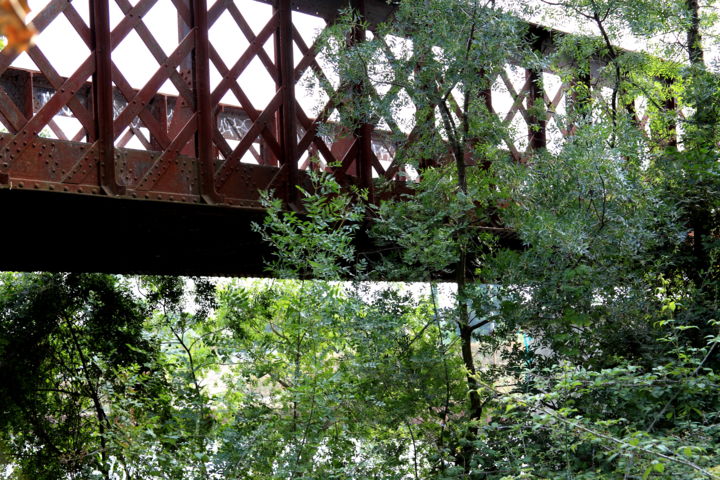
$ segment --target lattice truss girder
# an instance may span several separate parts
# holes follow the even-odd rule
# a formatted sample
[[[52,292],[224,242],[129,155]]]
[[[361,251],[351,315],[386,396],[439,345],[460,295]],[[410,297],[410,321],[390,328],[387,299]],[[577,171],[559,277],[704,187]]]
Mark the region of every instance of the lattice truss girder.
[[[282,102],[282,90],[278,87],[268,103],[263,106],[254,104],[251,99],[253,92],[246,91],[247,87],[241,84],[240,77],[255,58],[260,61],[265,73],[274,84],[279,87],[280,79],[276,63],[266,51],[266,46],[272,46],[279,26],[279,15],[275,11],[256,35],[248,21],[237,6],[232,0],[219,0],[210,8],[208,21],[211,30],[223,13],[227,13],[246,40],[249,45],[232,65],[227,65],[219,50],[222,46],[210,44],[210,63],[219,73],[222,79],[211,91],[211,103],[214,109],[219,109],[221,100],[228,92],[233,95],[249,118],[249,126],[233,147],[224,137],[217,124],[213,130],[213,145],[224,161],[215,174],[215,183],[218,189],[222,189],[233,173],[237,171],[243,158],[250,153],[253,160],[262,165],[276,165],[282,155],[276,122],[277,114]],[[270,153],[265,154],[266,148]]]
[[[380,113],[353,132],[342,129],[338,122],[360,90],[335,78],[319,54],[319,35],[304,36],[297,24],[289,27],[291,51],[283,53],[281,11],[267,7],[268,16],[254,17],[244,9],[254,1],[217,0],[203,10],[207,24],[198,24],[196,8],[206,0],[50,0],[33,21],[40,33],[62,19],[85,50],[72,53],[79,59],[74,71],[60,75],[58,68],[61,58],[50,58],[38,45],[27,52],[38,73],[15,71],[11,66],[17,55],[0,55],[0,75],[6,77],[26,75],[30,80],[23,92],[0,87],[0,121],[8,132],[0,140],[2,152],[1,174],[15,168],[15,173],[33,170],[32,163],[44,158],[47,180],[69,185],[102,184],[102,162],[114,164],[104,170],[129,192],[177,191],[182,183],[181,194],[199,195],[201,179],[210,195],[218,191],[221,198],[257,198],[257,190],[290,181],[292,172],[309,168],[326,168],[344,182],[353,177],[399,179],[408,177],[409,171],[397,162],[402,148],[410,148],[416,132],[393,113]],[[551,73],[511,67],[499,71],[487,96],[487,105],[511,133],[502,141],[515,159],[522,161],[535,147],[560,141],[574,131],[562,119],[571,86],[559,80],[550,81]],[[128,65],[118,63],[116,51],[127,46],[131,37],[140,41],[143,50],[157,65],[140,86],[129,78]],[[386,87],[368,82],[360,93],[379,105],[405,104],[406,109],[416,109],[415,102],[399,83]],[[179,34],[170,47],[148,22],[149,13],[163,4],[172,8]],[[103,57],[109,59],[110,119],[99,119],[97,79]],[[99,45],[97,5],[105,1],[123,16],[109,31],[109,45]],[[221,20],[234,26],[234,37],[206,44],[206,57],[201,59],[202,41]],[[309,105],[299,95],[306,80],[315,80],[325,99],[322,105]],[[207,83],[206,98],[198,94],[203,81],[202,62],[219,78]],[[272,93],[266,100],[257,96],[252,81],[271,85]],[[69,142],[44,150],[40,135]],[[392,65],[393,51],[385,40],[376,36],[388,61]],[[452,94],[448,101],[459,118],[462,99]],[[649,114],[637,108],[637,123],[646,128]],[[259,174],[246,168],[250,163],[271,169]],[[203,137],[211,147],[208,159],[199,142]],[[540,102],[547,113],[538,116],[534,105]],[[374,33],[360,31],[357,42]],[[291,69],[282,64],[283,57],[292,59]],[[62,148],[72,149],[73,155],[60,155]],[[560,138],[545,138],[550,129]],[[321,159],[317,165],[309,161],[314,157]],[[333,22],[330,18],[323,20],[326,27]]]
[[[0,89],[0,121],[10,134],[2,139],[4,168],[36,155],[41,158],[42,154],[38,150],[35,140],[40,135],[56,136],[61,139],[74,141],[91,140],[95,137],[94,118],[86,96],[82,98],[79,94],[83,91],[87,81],[95,72],[95,60],[90,49],[91,41],[91,31],[71,2],[57,0],[48,4],[34,19],[34,24],[40,33],[61,16],[65,18],[74,31],[88,47],[87,54],[83,60],[84,52],[74,52],[81,59],[79,65],[69,77],[65,78],[60,75],[51,61],[39,47],[33,47],[26,53],[48,85],[44,92],[43,103],[34,109],[35,100],[30,73],[20,87],[23,91],[19,103],[13,100],[6,89]],[[0,56],[0,75],[8,74],[12,63],[18,57],[18,53],[7,53]],[[79,130],[72,132],[65,131],[58,123],[58,117],[72,115]],[[51,167],[53,176],[58,177],[63,166],[53,159]]]

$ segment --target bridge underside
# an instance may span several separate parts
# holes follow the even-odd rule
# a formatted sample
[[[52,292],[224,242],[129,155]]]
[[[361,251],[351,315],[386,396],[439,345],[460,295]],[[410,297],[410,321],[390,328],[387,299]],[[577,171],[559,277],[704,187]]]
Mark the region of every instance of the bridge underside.
[[[261,222],[264,214],[260,210],[105,197],[3,188],[0,192],[0,210],[3,214],[2,256],[0,260],[0,270],[21,271],[58,271],[236,276],[265,276],[262,259],[269,254],[268,248],[250,228],[252,220]]]
[[[319,48],[319,31],[333,25],[340,9],[352,6],[364,20],[346,41],[359,44],[369,36],[364,27],[387,19],[396,1],[368,0],[47,0],[32,20],[39,33],[36,45],[21,55],[6,48],[0,56],[0,208],[5,218],[0,269],[201,275],[262,276],[269,251],[249,226],[263,218],[259,192],[269,190],[289,207],[298,208],[297,187],[310,188],[306,171],[316,169],[331,173],[341,186],[366,188],[370,202],[397,196],[418,172],[402,161],[418,137],[415,123],[389,112],[372,123],[342,127],[343,112],[355,109],[353,100],[360,93],[388,105],[411,98],[405,89],[383,90],[374,85],[347,84],[325,62]],[[536,150],[561,143],[573,130],[561,121],[576,85],[549,70],[508,59],[508,66],[498,70],[482,96],[504,126],[523,135],[506,136],[502,141],[512,159],[523,161]],[[556,33],[528,24],[537,55],[554,51]],[[601,88],[602,60],[592,58],[591,78],[577,80]],[[364,239],[358,248],[368,256],[374,247]],[[547,107],[544,116],[535,113],[538,102]],[[644,126],[648,119],[637,111],[638,124]],[[500,236],[502,242],[517,243],[513,238]],[[70,50],[76,62],[67,62]]]

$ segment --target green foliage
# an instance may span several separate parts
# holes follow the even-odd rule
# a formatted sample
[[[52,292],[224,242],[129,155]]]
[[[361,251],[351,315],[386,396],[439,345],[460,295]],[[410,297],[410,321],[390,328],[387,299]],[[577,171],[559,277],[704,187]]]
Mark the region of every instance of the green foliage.
[[[488,208],[500,195],[494,191],[493,177],[485,171],[477,169],[468,172],[468,193],[457,192],[457,177],[452,168],[438,168],[425,171],[419,183],[411,185],[413,193],[396,202],[383,202],[378,210],[371,234],[376,242],[394,247],[383,254],[383,261],[373,265],[373,273],[378,276],[396,280],[416,280],[429,281],[452,271],[457,263],[460,249],[467,245],[478,251],[494,242],[494,237],[482,229],[483,221],[488,221]]]
[[[401,460],[410,450],[409,428],[417,436],[422,436],[424,427],[421,421],[445,394],[445,385],[441,376],[442,357],[435,352],[432,326],[423,330],[420,322],[427,314],[427,305],[417,306],[412,298],[391,290],[377,292],[353,293],[338,286],[317,282],[275,284],[269,287],[246,289],[229,288],[220,294],[223,301],[220,315],[228,321],[238,344],[243,345],[243,360],[238,363],[228,386],[242,392],[242,400],[220,451],[228,475],[234,478],[292,478],[295,474],[308,478],[402,478],[409,473],[410,464]]]
[[[439,478],[519,478],[713,477],[716,467],[716,406],[713,390],[717,353],[707,339],[715,338],[714,321],[717,316],[718,217],[716,79],[694,59],[691,67],[619,49],[615,44],[627,31],[646,38],[668,30],[689,35],[693,25],[690,2],[571,1],[559,2],[563,12],[584,21],[596,38],[565,36],[552,56],[541,57],[528,50],[528,34],[498,8],[484,8],[470,2],[402,2],[391,31],[376,27],[372,40],[356,46],[344,41],[358,19],[349,14],[330,31],[325,45],[336,59],[338,77],[367,90],[390,86],[382,101],[372,94],[348,108],[349,123],[390,117],[412,104],[412,142],[400,146],[397,160],[421,169],[420,179],[403,200],[381,202],[370,231],[381,250],[369,270],[386,278],[456,278],[458,291],[442,336],[458,343],[467,380],[465,399],[457,398],[471,414],[449,422],[456,441],[441,467],[431,472]],[[515,134],[489,114],[481,95],[510,56],[537,70],[552,64],[573,91],[567,114],[553,118],[572,133],[558,149],[534,151],[523,165],[511,163],[498,145]],[[508,250],[489,234],[495,226],[511,227],[523,247]],[[636,96],[646,98],[647,130],[635,123]],[[666,109],[672,99],[689,112],[678,129],[676,113]],[[662,49],[664,56],[693,55],[691,44],[684,50]],[[500,363],[475,366],[480,354],[501,358]],[[528,106],[528,114],[545,117],[542,102]],[[494,325],[491,335],[479,335],[473,325]],[[590,60],[594,54],[606,58],[607,65],[600,68]],[[681,147],[673,143],[679,130],[684,132]],[[532,341],[517,343],[517,330]],[[496,285],[492,288],[476,288],[474,282]],[[410,48],[403,35],[418,39]]]
[[[392,24],[374,26],[367,43],[347,42],[360,20],[352,11],[340,17],[319,43],[341,83],[336,96],[343,131],[385,119],[398,146],[397,161],[420,172],[403,198],[368,206],[365,191],[344,191],[328,171],[310,171],[310,187],[299,190],[299,211],[290,211],[269,192],[262,196],[268,218],[255,228],[278,254],[268,266],[272,276],[294,280],[213,282],[165,277],[121,278],[107,275],[5,274],[0,285],[0,470],[2,478],[312,479],[719,478],[720,408],[718,401],[720,268],[719,82],[698,52],[710,20],[685,1],[563,0],[563,13],[585,21],[600,38],[565,36],[547,56],[536,54],[528,30],[494,3],[430,0],[401,2]],[[537,70],[552,66],[572,89],[566,113],[551,116],[569,135],[561,146],[524,153],[522,163],[511,161],[505,145],[517,134],[490,111],[483,95],[509,58]],[[612,44],[628,31],[645,38],[667,30],[695,38],[695,43],[668,47],[664,61],[621,50]],[[384,279],[453,280],[453,286],[362,283],[373,275]],[[637,94],[646,98],[647,129],[633,121]],[[410,142],[392,120],[410,108]],[[357,237],[364,228],[378,251],[359,253]],[[541,100],[526,106],[529,114],[550,119]],[[680,121],[664,107],[674,98],[685,115]],[[602,54],[608,63],[600,68],[589,57]]]
[[[112,448],[108,443],[107,433],[111,422],[103,399],[110,394],[134,396],[131,386],[123,382],[121,371],[152,360],[157,351],[143,336],[142,331],[146,310],[130,293],[127,285],[115,278],[103,275],[4,274],[0,296],[0,356],[2,364],[2,381],[0,385],[0,423],[3,427],[0,439],[3,451],[12,458],[19,478],[61,478],[64,473],[90,478],[107,471],[107,464]],[[157,391],[154,385],[147,384],[141,390],[143,395],[151,395]]]
[[[491,424],[487,432],[488,438],[492,438],[503,424],[504,436],[511,435],[516,449],[519,441],[524,446],[518,450],[529,465],[528,473],[559,478],[613,478],[617,476],[634,474],[643,478],[718,478],[719,458],[715,447],[718,433],[718,399],[710,385],[717,385],[717,373],[705,366],[718,344],[718,336],[711,335],[702,349],[677,348],[666,363],[659,363],[652,367],[641,367],[625,361],[613,368],[590,370],[566,363],[546,369],[532,371],[532,392],[503,395],[504,412],[497,426]],[[675,343],[677,331],[665,340]]]
[[[281,278],[309,277],[313,278],[334,279],[346,277],[352,274],[361,275],[365,269],[362,264],[351,265],[356,255],[356,250],[352,240],[354,235],[359,229],[364,218],[364,208],[363,203],[367,198],[367,192],[355,190],[351,196],[341,191],[340,186],[330,174],[312,170],[308,172],[311,182],[311,192],[298,186],[301,196],[300,205],[304,212],[300,213],[285,211],[282,202],[272,196],[272,192],[263,192],[262,203],[268,213],[263,225],[253,224],[253,229],[261,234],[262,238],[274,248],[276,259],[267,266],[273,274]]]

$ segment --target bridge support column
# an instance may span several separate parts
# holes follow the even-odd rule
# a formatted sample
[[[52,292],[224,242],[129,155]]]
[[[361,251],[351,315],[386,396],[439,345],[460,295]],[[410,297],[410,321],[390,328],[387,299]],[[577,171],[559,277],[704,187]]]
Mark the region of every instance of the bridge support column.
[[[211,108],[208,21],[207,0],[191,0],[193,27],[196,31],[195,47],[192,58],[192,65],[194,88],[194,108],[197,115],[197,131],[195,139],[195,153],[199,163],[198,167],[200,194],[206,203],[223,203],[223,198],[217,191],[215,185],[215,164],[212,145],[213,121],[213,114]]]
[[[546,147],[547,142],[546,137],[546,119],[537,113],[537,105],[541,103],[544,105],[543,72],[533,69],[528,69],[526,72],[526,77],[529,84],[529,93],[527,99],[527,108],[530,112],[528,124],[528,145],[531,151],[534,151]]]
[[[592,86],[590,72],[581,72],[571,81],[571,92],[568,98],[567,109],[568,115],[571,121],[567,126],[567,136],[574,135],[579,123],[583,123],[592,117]]]
[[[279,78],[277,88],[282,90],[282,102],[278,115],[279,135],[282,156],[281,161],[282,166],[287,172],[287,182],[286,199],[289,204],[294,204],[297,199],[298,170],[296,108],[293,48],[293,32],[291,0],[274,0],[273,7],[278,16],[279,25],[276,34],[276,60],[278,64]]]
[[[91,18],[90,17],[95,61],[95,71],[93,75],[93,87],[92,96],[96,131],[92,134],[88,131],[88,137],[92,137],[99,151],[100,183],[104,191],[109,195],[119,195],[124,193],[125,187],[118,182],[115,159],[113,123],[114,119],[113,110],[111,43],[108,0],[90,0]]]
[[[368,195],[370,203],[374,201],[374,196],[372,176],[372,141],[373,125],[364,121],[356,130],[354,134],[359,143],[357,152],[356,163],[356,173],[358,177],[359,186],[368,190]],[[354,30],[351,41],[354,43],[360,43],[366,41],[366,33],[363,25],[357,25]],[[360,19],[364,20],[367,14],[365,0],[352,0],[351,6],[358,12]],[[362,84],[354,86],[358,95],[367,95],[367,86]]]
[[[526,81],[529,86],[529,90],[526,107],[529,113],[528,120],[528,146],[530,151],[533,151],[546,148],[547,144],[546,127],[547,126],[545,98],[543,82],[543,70],[535,66],[526,69]],[[546,31],[542,29],[531,29],[530,33],[533,37],[532,42],[532,49],[541,54],[545,42],[550,40]]]
[[[678,112],[677,99],[673,96],[668,94],[672,89],[672,79],[665,77],[661,77],[657,80],[663,85],[666,96],[662,104],[662,114],[667,120],[667,124],[663,130],[659,132],[651,132],[651,138],[660,136],[659,143],[663,144],[668,147],[677,148],[678,144],[677,126]]]

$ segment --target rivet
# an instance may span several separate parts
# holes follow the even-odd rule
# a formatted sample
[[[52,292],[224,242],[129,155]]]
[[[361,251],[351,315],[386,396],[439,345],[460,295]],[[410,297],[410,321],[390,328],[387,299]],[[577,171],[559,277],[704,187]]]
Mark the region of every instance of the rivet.
[[[23,182],[19,182],[18,185],[21,189],[22,188],[24,187],[24,183]]]
[[[53,185],[49,185],[48,188],[48,189],[52,191],[53,189],[54,191],[54,187]]]
[[[69,189],[66,185],[64,188],[63,186],[63,191],[67,192]]]

